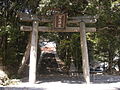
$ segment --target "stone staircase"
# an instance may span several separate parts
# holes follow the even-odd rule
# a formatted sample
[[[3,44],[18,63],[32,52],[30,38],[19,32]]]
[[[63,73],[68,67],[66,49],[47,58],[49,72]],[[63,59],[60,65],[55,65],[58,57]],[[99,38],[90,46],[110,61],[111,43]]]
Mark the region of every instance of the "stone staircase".
[[[63,62],[58,58],[56,54],[50,53],[44,53],[44,54],[40,56],[40,60],[38,62],[38,72],[41,74],[53,74],[54,72],[54,74],[58,73],[62,73],[63,72],[63,68],[65,64],[63,63],[65,62]]]

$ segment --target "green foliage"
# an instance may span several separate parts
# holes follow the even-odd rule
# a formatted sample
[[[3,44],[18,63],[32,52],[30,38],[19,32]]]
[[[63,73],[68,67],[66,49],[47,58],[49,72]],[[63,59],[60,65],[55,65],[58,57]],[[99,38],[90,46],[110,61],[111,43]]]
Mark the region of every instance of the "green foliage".
[[[99,18],[97,22],[94,26],[98,29],[96,33],[87,33],[88,48],[90,61],[94,60],[99,61],[97,60],[111,62],[113,58],[114,58],[117,53],[118,57],[120,54],[120,17],[119,19],[120,13],[120,8],[119,3],[120,5],[120,0],[69,0],[9,0],[7,3],[6,0],[2,0],[1,2],[0,0],[0,59],[2,58],[5,65],[16,67],[18,68],[19,65],[21,61],[21,59],[25,50],[26,45],[28,41],[28,37],[29,33],[21,32],[19,30],[20,23],[16,13],[21,12],[22,12],[40,15],[43,16],[50,16],[57,12],[66,13],[70,16],[93,15],[91,16],[95,15],[99,16]],[[80,34],[78,33],[40,33],[40,37],[41,39],[45,38],[50,40],[51,41],[55,41],[57,44],[57,51],[60,58],[65,62],[68,67],[70,63],[70,57],[73,57],[76,66],[80,71],[81,67],[81,52],[80,43]],[[28,12],[25,11],[27,10]]]
[[[67,13],[68,13],[69,16],[74,16],[83,15],[84,13],[84,11],[87,5],[88,5],[88,1],[86,0],[56,0],[58,1],[54,0],[41,0],[40,5],[38,11],[39,14],[42,15],[52,15],[56,12]],[[54,10],[55,12],[53,12]]]

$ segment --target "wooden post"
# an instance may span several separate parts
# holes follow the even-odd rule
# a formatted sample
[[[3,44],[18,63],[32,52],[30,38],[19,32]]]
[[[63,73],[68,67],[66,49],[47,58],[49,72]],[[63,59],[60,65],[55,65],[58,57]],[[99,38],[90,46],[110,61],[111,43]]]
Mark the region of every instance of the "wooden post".
[[[90,79],[89,66],[88,54],[87,45],[86,37],[86,33],[85,28],[86,30],[85,25],[85,23],[84,22],[80,22],[80,32],[81,42],[82,56],[82,61],[83,65],[82,63],[83,67],[83,75],[85,80],[87,84],[90,83]]]
[[[36,80],[36,68],[37,54],[37,49],[38,35],[38,22],[37,21],[33,21],[33,26],[32,35],[31,44],[30,57],[29,71],[29,83],[34,84]]]
[[[26,47],[26,50],[22,59],[22,61],[18,71],[18,74],[21,75],[24,70],[25,67],[27,62],[28,62],[30,55],[30,50],[31,44],[30,46],[31,42],[31,32],[30,34],[28,43]]]
[[[21,65],[20,66],[18,72],[19,75],[23,73],[22,72],[24,71],[24,68],[26,64],[29,59],[30,53],[30,42],[29,42],[26,48],[26,50],[22,59]]]

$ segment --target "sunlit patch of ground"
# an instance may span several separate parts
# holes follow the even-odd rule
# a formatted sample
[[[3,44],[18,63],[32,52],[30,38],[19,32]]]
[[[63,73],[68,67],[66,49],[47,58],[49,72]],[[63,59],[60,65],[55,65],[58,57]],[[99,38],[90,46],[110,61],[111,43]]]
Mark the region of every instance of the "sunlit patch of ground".
[[[77,77],[61,76],[54,76],[50,75],[52,76],[43,76],[39,77],[39,78],[36,83],[37,84],[29,84],[26,80],[28,79],[23,79],[26,81],[18,84],[19,85],[14,85],[14,87],[24,87],[35,88],[33,89],[29,89],[32,90],[120,90],[120,76],[104,75],[91,75],[91,83],[89,84],[85,84],[83,80],[83,77],[78,77],[77,75]]]

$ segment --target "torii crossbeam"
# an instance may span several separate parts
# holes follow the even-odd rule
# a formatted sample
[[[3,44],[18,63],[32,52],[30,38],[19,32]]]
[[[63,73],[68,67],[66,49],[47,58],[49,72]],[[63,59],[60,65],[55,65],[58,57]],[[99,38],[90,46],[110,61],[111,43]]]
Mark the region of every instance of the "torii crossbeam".
[[[21,31],[30,31],[32,32],[31,47],[30,54],[29,75],[29,82],[33,84],[34,82],[35,84],[36,78],[36,68],[37,52],[37,46],[38,38],[38,34],[39,30],[41,32],[80,32],[81,47],[82,51],[82,60],[83,70],[83,74],[85,81],[87,84],[90,83],[90,71],[89,67],[88,52],[86,37],[86,32],[95,32],[96,30],[96,28],[87,28],[85,27],[85,23],[95,23],[97,18],[98,17],[86,16],[74,17],[70,17],[66,18],[65,15],[61,14],[58,14],[57,18],[56,16],[57,21],[55,21],[55,29],[53,25],[53,27],[39,26],[40,21],[41,22],[45,22],[52,23],[54,22],[54,18],[53,17],[51,18],[39,17],[35,15],[31,15],[22,13],[17,14],[19,15],[21,21],[28,22],[33,22],[33,26],[32,27],[30,26],[21,26]],[[79,24],[79,27],[69,27],[65,26],[68,25],[65,23],[75,23]],[[64,20],[65,19],[67,20]]]

